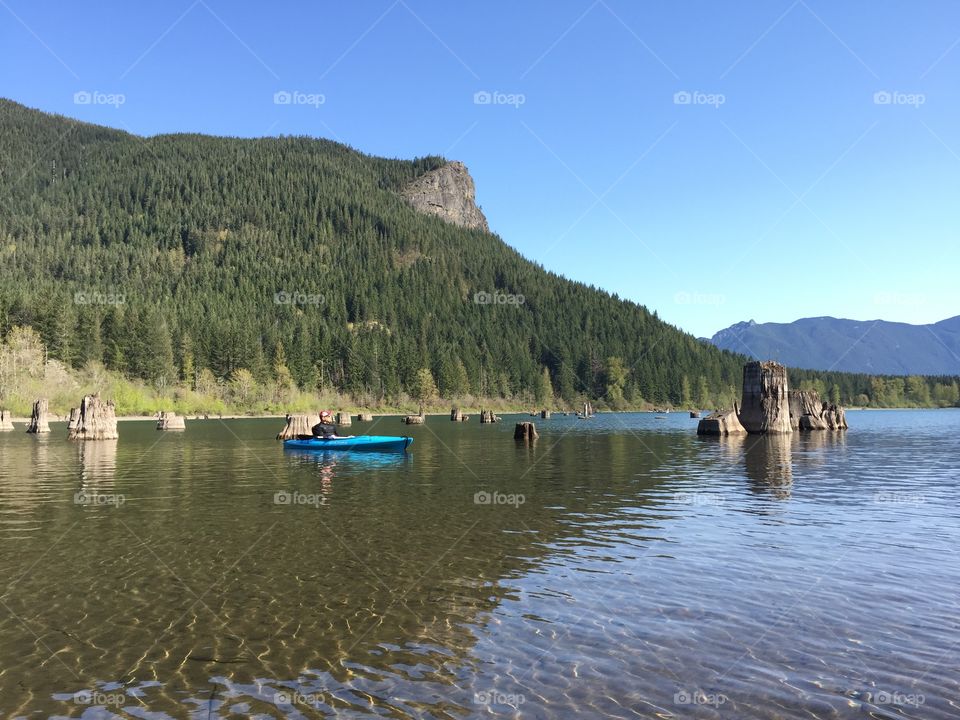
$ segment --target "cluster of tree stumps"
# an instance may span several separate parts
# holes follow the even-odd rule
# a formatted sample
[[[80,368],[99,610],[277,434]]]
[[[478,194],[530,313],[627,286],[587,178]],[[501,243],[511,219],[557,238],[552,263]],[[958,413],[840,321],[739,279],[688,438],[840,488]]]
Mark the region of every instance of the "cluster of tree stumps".
[[[498,422],[502,419],[493,412],[494,411],[488,410],[481,410],[480,415],[480,424],[490,424]]]
[[[735,404],[733,410],[719,410],[700,420],[696,433],[702,435],[724,435],[745,433],[756,434],[783,434],[795,431],[830,430],[847,430],[844,409],[837,405],[824,402],[815,390],[789,390],[786,368],[775,361],[756,361],[745,364],[743,371],[743,388],[740,408]]]

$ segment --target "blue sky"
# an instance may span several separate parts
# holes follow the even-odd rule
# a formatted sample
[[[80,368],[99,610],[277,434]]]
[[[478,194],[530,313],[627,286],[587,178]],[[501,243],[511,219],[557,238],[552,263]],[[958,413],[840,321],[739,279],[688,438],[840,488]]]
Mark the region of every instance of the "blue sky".
[[[362,2],[261,3],[214,0],[92,4],[0,0],[0,94],[31,106],[143,134],[186,131],[242,136],[305,134],[339,140],[369,153],[398,158],[440,153],[467,163],[478,185],[478,199],[493,228],[504,240],[547,268],[634,299],[695,335],[708,335],[741,319],[784,322],[817,315],[927,323],[960,313],[960,122],[960,6],[956,2],[780,0],[729,3],[604,0],[456,3],[433,0],[370,0]],[[277,92],[295,94],[290,104],[275,103]]]

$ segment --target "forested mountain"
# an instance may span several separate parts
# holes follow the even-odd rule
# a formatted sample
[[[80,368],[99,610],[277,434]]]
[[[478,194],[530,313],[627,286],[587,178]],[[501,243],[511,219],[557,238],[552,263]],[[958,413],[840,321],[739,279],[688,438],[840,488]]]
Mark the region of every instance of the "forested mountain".
[[[960,373],[960,316],[929,325],[917,325],[879,320],[861,321],[828,317],[805,318],[789,323],[768,323],[742,322],[720,331],[711,338],[711,342],[721,348],[763,359],[775,359],[787,365],[823,370],[830,369],[849,372],[898,375],[954,375]]]
[[[412,209],[397,193],[414,179],[445,164],[439,156],[407,161],[371,157],[334,142],[301,137],[238,139],[184,134],[145,138],[32,110],[0,99],[0,341],[21,325],[37,331],[50,358],[76,369],[101,367],[153,385],[208,392],[227,383],[239,388],[274,386],[347,393],[359,402],[381,403],[423,394],[432,374],[443,397],[503,397],[546,402],[552,392],[568,404],[585,397],[618,406],[642,402],[712,405],[731,402],[740,383],[743,356],[718,349],[664,323],[644,307],[544,270],[486,231],[455,226]],[[830,376],[846,399],[870,392],[870,377]]]

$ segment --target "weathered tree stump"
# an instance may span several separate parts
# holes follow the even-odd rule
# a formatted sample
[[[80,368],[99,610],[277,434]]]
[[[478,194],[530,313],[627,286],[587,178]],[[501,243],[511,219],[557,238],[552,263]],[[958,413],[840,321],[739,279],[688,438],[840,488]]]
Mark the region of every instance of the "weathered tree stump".
[[[336,424],[340,426],[352,426],[352,419],[350,414],[343,412],[338,412],[336,415]]]
[[[313,437],[312,430],[313,426],[319,423],[320,419],[318,414],[307,415],[303,414],[286,416],[286,425],[282,431],[276,436],[278,440],[305,438]]]
[[[78,426],[80,419],[80,407],[70,408],[68,419],[68,424],[67,426],[68,432],[74,430]]]
[[[746,434],[746,430],[741,424],[737,414],[736,409],[732,410],[717,411],[700,420],[698,424],[697,431],[697,435],[717,435],[721,436],[741,434]]]
[[[460,422],[464,419],[461,411],[459,408],[451,408],[450,420],[453,422]]]
[[[540,413],[541,420],[542,419],[550,419],[551,417],[551,411],[547,409],[542,409]]]
[[[119,438],[115,408],[114,403],[103,401],[98,394],[86,396],[82,399],[77,427],[70,431],[68,437],[77,440],[110,440]]]
[[[514,439],[518,441],[532,441],[538,439],[539,436],[536,430],[535,424],[532,422],[521,422],[516,424],[515,428]]]
[[[6,410],[0,410],[0,431],[11,431],[15,429],[12,421],[12,417],[10,412]]]
[[[834,404],[827,405],[825,402],[823,414],[826,420],[827,425],[829,430],[844,430],[848,428],[844,408]]]
[[[462,415],[460,419],[461,422],[468,422],[470,418],[470,416],[466,415]]]
[[[164,411],[159,414],[157,425],[157,430],[185,430],[185,420],[183,416],[178,416],[175,412],[169,411]]]
[[[790,418],[788,394],[788,382],[786,369],[782,364],[771,361],[754,361],[744,365],[742,402],[739,414],[740,423],[750,434],[773,433],[789,433],[793,431]]]
[[[357,422],[369,422],[373,421],[374,417],[372,413],[359,413],[357,416]]]
[[[495,415],[493,411],[485,410],[481,410],[480,419],[481,424],[487,424],[499,422],[501,419],[500,417]]]
[[[408,425],[421,424],[425,423],[425,415],[411,415],[404,418],[404,422]]]
[[[49,420],[48,416],[49,412],[48,400],[39,397],[33,404],[31,416],[26,432],[33,434],[50,433]]]
[[[690,411],[689,414],[690,418],[696,419],[701,417],[701,413],[698,411]]]

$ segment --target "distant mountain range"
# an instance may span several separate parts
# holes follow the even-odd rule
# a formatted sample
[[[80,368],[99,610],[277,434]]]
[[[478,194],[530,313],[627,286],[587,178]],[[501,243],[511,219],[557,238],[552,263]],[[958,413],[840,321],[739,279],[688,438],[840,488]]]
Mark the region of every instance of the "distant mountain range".
[[[863,321],[825,317],[805,318],[789,323],[772,323],[740,322],[716,333],[709,341],[717,347],[745,354],[758,359],[774,359],[793,367],[875,374],[906,375],[960,375],[960,315],[929,325],[917,325],[879,320]]]

